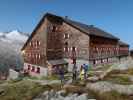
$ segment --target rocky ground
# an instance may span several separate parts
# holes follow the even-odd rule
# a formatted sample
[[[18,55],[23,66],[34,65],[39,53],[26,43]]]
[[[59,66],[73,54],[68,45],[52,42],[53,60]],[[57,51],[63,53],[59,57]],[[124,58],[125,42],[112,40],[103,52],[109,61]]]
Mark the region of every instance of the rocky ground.
[[[89,74],[89,78],[86,81],[82,80],[78,80],[72,83],[71,74],[65,75],[66,80],[62,86],[61,83],[58,77],[53,76],[49,77],[44,77],[40,79],[36,78],[28,77],[26,77],[20,80],[16,79],[17,80],[9,80],[5,82],[0,82],[0,98],[3,100],[133,100],[133,59],[129,59],[122,62],[108,65],[104,66],[100,66],[96,68],[90,70]]]
[[[84,93],[80,95],[76,93],[74,94],[70,93],[66,95],[65,96],[66,92],[66,91],[63,90],[56,92],[53,90],[49,91],[47,91],[43,93],[33,100],[96,100],[94,99],[87,99],[89,98],[88,95],[89,94]]]
[[[79,95],[77,90],[75,93],[69,93],[66,95],[65,96],[61,94],[66,94],[64,90],[61,90],[55,93],[53,93],[53,90],[45,92],[35,99],[36,100],[87,100],[92,99],[97,100],[95,99],[102,100],[114,100],[113,98],[115,98],[115,100],[131,100],[133,99],[133,74],[131,71],[133,71],[133,60],[129,58],[128,60],[118,63],[113,64],[108,66],[108,68],[99,67],[98,69],[93,69],[91,73],[95,74],[88,78],[87,82],[85,82],[85,86],[84,84],[85,89],[83,93],[82,93]],[[102,98],[102,94],[104,94],[109,92],[108,97],[104,96]],[[69,83],[67,87],[73,88],[71,86],[71,82],[67,82]],[[94,92],[90,95],[88,95],[88,91]],[[122,74],[122,71],[126,71],[124,72]],[[130,73],[128,73],[129,71],[130,70]],[[117,70],[117,73],[113,73],[116,72]],[[96,91],[97,95],[95,93]],[[87,89],[87,92],[85,92],[86,91]],[[82,87],[81,85],[80,87]],[[100,95],[101,93],[101,97]]]

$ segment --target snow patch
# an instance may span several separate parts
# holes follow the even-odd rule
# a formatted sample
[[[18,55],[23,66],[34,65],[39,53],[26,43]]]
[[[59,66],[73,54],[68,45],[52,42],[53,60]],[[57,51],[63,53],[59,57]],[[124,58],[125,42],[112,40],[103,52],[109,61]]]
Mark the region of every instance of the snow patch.
[[[26,42],[26,41],[28,38],[27,34],[20,32],[17,30],[13,30],[13,31],[6,33],[4,33],[0,32],[0,40],[6,42],[11,42],[9,43],[14,42],[22,43]]]

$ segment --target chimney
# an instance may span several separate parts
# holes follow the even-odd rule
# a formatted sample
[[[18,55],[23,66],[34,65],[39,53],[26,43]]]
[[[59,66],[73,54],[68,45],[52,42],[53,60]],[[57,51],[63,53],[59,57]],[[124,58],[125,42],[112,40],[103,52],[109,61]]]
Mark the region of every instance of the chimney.
[[[65,19],[68,19],[68,16],[65,16]]]
[[[90,27],[94,27],[94,25],[90,25]]]

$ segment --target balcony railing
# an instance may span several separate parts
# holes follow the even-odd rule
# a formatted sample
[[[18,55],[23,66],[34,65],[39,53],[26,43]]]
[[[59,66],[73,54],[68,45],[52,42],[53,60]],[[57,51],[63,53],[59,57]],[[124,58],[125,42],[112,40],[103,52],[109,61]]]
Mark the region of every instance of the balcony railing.
[[[96,53],[90,54],[90,59],[99,59],[112,57],[118,56],[118,53],[113,53],[115,52],[110,53],[104,52],[106,53]]]

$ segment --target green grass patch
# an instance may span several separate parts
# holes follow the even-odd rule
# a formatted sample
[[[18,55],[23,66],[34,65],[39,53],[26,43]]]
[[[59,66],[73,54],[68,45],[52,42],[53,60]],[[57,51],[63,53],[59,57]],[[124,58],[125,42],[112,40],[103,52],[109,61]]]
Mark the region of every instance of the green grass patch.
[[[130,68],[126,70],[114,70],[109,73],[110,74],[124,74],[133,75],[133,68]]]
[[[133,67],[132,69],[128,69],[127,72],[127,74],[132,75],[133,75]]]
[[[97,91],[92,90],[88,90],[88,94],[89,96],[91,92],[92,97],[96,99],[97,100],[133,100],[133,98],[130,96],[118,93],[119,92],[113,91],[101,93]]]
[[[107,81],[118,84],[127,85],[133,84],[133,83],[130,79],[126,74],[110,74],[108,75],[102,80]]]
[[[96,66],[96,68],[92,67],[91,70],[93,71],[102,70],[106,70],[111,67],[112,64],[106,64],[104,65],[104,64],[99,67]]]
[[[4,90],[5,91],[1,94],[0,95],[0,99],[3,100],[31,100],[40,93],[47,89],[50,89],[50,87],[46,86],[42,86],[36,83],[30,82],[32,81],[23,80],[21,81],[20,81],[12,83],[12,81],[10,84],[10,81],[7,85],[1,86],[0,85],[0,89]]]
[[[56,75],[50,75],[46,77],[44,76],[39,79],[44,80],[59,80],[59,76],[55,74]]]

